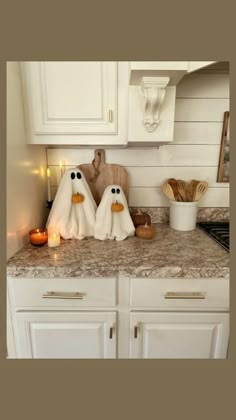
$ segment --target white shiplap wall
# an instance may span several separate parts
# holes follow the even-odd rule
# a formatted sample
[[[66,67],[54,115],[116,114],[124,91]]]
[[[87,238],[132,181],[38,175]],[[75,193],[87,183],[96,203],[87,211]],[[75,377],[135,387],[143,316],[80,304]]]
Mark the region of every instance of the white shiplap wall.
[[[208,180],[210,189],[200,202],[200,207],[229,207],[229,184],[216,182],[221,138],[222,125],[224,112],[229,110],[229,74],[194,73],[185,77],[177,87],[174,143],[159,148],[148,148],[106,149],[106,163],[117,163],[126,167],[129,174],[130,191],[129,196],[129,204],[133,206],[152,207],[167,206],[168,204],[160,189],[162,182],[169,177],[187,179],[197,179]],[[59,162],[62,161],[67,167],[92,162],[94,151],[89,149],[55,148],[47,150],[48,164],[52,172],[51,183],[53,192],[55,195],[60,178]]]
[[[46,155],[44,147],[35,148],[31,146],[27,145],[24,121],[22,92],[21,88],[20,71],[19,62],[7,62],[7,258],[9,258],[17,252],[24,244],[28,242],[28,233],[30,229],[37,227],[44,227],[47,214],[45,204],[47,195],[46,188]]]

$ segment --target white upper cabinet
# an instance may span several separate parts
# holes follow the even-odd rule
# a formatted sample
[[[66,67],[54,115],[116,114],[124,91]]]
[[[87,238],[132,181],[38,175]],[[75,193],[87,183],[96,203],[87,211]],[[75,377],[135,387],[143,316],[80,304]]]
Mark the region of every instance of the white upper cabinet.
[[[29,143],[38,144],[79,145],[125,145],[127,140],[128,63],[108,62],[23,62],[22,67],[22,75],[28,138]]]
[[[101,61],[79,62],[26,62],[22,63],[22,75],[26,126],[28,137],[28,142],[32,144],[54,145],[103,146],[117,146],[158,145],[172,142],[174,134],[176,86],[185,74],[210,65],[215,62],[162,61],[144,62],[105,62]]]

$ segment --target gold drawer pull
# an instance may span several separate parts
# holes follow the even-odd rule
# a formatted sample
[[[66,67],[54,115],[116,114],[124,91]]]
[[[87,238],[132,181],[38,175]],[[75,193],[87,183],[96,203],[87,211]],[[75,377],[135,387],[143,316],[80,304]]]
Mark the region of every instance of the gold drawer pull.
[[[165,299],[205,299],[205,294],[200,292],[167,292],[164,296]]]
[[[79,292],[61,292],[49,291],[42,295],[42,298],[59,299],[80,299],[82,300],[84,296],[85,295]]]

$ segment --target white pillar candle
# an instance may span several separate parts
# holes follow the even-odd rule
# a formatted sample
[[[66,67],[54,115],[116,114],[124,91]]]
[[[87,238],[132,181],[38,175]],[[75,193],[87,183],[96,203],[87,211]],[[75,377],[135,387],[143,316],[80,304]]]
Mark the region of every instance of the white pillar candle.
[[[60,234],[53,232],[55,233],[50,233],[48,236],[48,246],[51,247],[56,247],[60,245]]]
[[[47,178],[48,194],[48,200],[49,202],[52,201],[51,196],[51,190],[50,179],[51,173],[49,168],[47,168]]]

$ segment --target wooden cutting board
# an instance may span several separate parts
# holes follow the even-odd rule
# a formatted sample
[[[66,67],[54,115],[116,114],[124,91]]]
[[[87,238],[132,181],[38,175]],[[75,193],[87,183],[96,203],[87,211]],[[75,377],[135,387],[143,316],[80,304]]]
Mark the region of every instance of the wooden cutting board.
[[[105,189],[108,185],[116,184],[121,186],[125,194],[128,203],[128,174],[125,168],[117,164],[106,164],[105,159],[105,149],[95,149],[95,156],[91,164],[83,164],[76,166],[81,169],[89,185],[95,200],[98,205],[101,200],[103,193]]]

